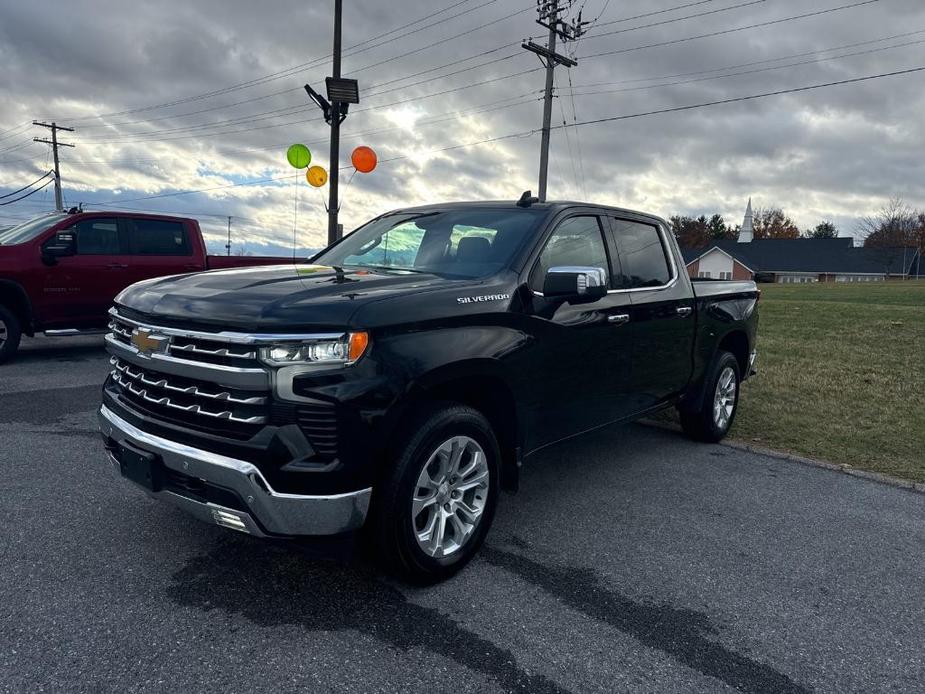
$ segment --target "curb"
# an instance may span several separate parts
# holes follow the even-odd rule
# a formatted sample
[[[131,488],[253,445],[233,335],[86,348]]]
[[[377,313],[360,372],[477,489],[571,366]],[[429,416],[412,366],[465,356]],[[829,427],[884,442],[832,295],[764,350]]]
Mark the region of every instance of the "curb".
[[[782,460],[841,473],[854,477],[918,493],[925,494],[925,482],[916,482],[879,473],[855,468],[847,464],[838,464],[754,445],[740,441],[733,440],[729,441],[724,440],[717,444],[730,448]],[[680,427],[672,423],[646,419],[641,421],[644,425],[676,432],[681,432]]]

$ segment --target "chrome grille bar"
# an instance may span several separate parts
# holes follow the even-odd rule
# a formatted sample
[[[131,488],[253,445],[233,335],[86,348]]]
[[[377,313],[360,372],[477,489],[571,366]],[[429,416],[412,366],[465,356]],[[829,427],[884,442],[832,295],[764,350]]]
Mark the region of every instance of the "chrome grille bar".
[[[172,340],[169,350],[171,353],[176,352],[186,352],[210,356],[227,357],[241,359],[249,359],[253,360],[257,358],[257,351],[237,351],[226,348],[209,349],[201,347],[193,343],[179,344]]]
[[[177,386],[170,383],[167,379],[162,377],[157,380],[149,379],[142,371],[134,372],[128,364],[116,360],[114,365],[117,371],[131,379],[150,386],[187,395],[238,404],[251,405],[262,405],[267,402],[267,398],[261,396],[245,397],[237,397],[226,391],[215,393],[202,390],[197,386]]]
[[[135,387],[132,382],[116,371],[111,374],[113,380],[132,394],[150,403],[184,412],[205,416],[217,419],[247,424],[258,424],[266,422],[266,417],[259,415],[247,417],[240,417],[227,410],[219,412],[203,409],[199,404],[183,405],[173,402],[168,396],[159,397],[150,396],[146,388]]]

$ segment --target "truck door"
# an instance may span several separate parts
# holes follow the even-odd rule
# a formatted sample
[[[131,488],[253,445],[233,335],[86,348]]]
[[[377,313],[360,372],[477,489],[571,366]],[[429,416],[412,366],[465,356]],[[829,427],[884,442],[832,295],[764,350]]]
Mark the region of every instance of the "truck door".
[[[47,328],[79,328],[104,326],[108,318],[106,314],[115,296],[128,282],[126,270],[128,266],[124,240],[120,235],[118,220],[114,218],[81,215],[73,225],[52,235],[45,243],[54,243],[58,234],[73,234],[75,255],[58,258],[55,264],[42,268],[41,297],[36,297],[36,307],[43,325]]]
[[[126,220],[131,258],[129,270],[130,280],[128,284],[155,277],[184,273],[206,269],[195,260],[189,230],[181,220],[133,218]]]
[[[609,283],[614,274],[601,217],[590,214],[577,214],[560,221],[546,241],[530,272],[528,280],[532,295],[531,331],[537,338],[530,369],[534,375],[528,412],[529,444],[531,448],[550,443],[626,416],[630,409],[629,393],[632,345],[629,319],[630,301],[628,294],[611,293],[587,304],[543,298],[542,290],[547,270],[553,267],[579,266],[605,269]]]
[[[688,383],[692,370],[692,353],[695,330],[694,302],[689,285],[679,274],[684,270],[676,265],[667,236],[667,230],[648,221],[612,216],[609,221],[622,270],[622,276],[616,280],[620,290],[631,297],[631,321],[633,336],[633,369],[632,386],[636,412],[648,409],[680,393]]]

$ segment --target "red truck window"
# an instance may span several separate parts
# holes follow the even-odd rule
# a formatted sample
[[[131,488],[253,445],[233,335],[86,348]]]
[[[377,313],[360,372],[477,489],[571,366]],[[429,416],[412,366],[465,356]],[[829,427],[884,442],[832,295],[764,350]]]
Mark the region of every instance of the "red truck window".
[[[76,254],[81,255],[117,255],[121,253],[117,220],[112,218],[96,218],[78,221],[70,230],[76,235]]]
[[[132,225],[130,229],[130,246],[132,255],[165,256],[192,256],[192,248],[187,230],[181,222],[149,219],[137,219],[132,221]]]

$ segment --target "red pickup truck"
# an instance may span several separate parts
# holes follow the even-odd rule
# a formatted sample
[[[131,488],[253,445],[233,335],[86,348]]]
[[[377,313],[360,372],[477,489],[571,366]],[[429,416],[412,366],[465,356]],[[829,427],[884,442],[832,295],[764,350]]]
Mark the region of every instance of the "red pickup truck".
[[[31,335],[44,330],[49,336],[104,329],[108,320],[107,312],[119,291],[136,282],[154,277],[242,266],[268,265],[292,262],[288,258],[245,256],[208,256],[198,221],[186,218],[125,212],[86,212],[45,214],[0,232],[0,364],[16,354],[22,334]]]

